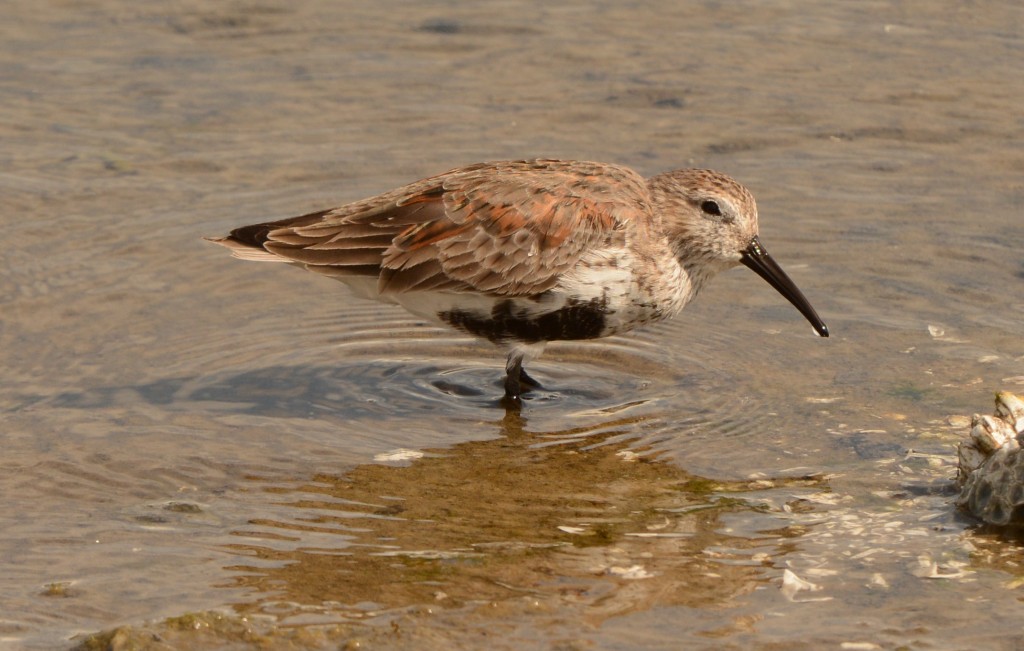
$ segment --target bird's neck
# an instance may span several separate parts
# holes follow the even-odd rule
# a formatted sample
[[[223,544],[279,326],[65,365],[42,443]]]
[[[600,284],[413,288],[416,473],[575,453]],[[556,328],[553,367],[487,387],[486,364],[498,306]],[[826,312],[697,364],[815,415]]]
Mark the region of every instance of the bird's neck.
[[[690,290],[691,297],[696,295],[719,270],[710,265],[706,264],[697,263],[691,260],[681,259],[677,258],[686,275],[689,279],[691,287]]]

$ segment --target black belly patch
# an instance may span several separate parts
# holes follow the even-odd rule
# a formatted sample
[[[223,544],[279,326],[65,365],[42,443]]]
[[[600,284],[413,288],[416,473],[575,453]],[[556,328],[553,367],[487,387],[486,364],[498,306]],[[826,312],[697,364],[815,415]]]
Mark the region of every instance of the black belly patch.
[[[438,313],[438,317],[446,323],[469,334],[500,343],[514,340],[529,343],[545,341],[590,339],[600,337],[605,330],[607,301],[601,297],[586,301],[569,301],[566,306],[554,311],[540,314],[532,314],[524,309],[517,309],[513,300],[501,301],[494,305],[489,315],[470,310],[451,310]]]

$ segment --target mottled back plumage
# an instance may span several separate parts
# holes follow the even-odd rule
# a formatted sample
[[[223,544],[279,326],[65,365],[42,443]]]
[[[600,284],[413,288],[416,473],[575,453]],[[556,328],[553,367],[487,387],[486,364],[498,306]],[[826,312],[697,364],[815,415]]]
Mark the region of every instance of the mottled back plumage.
[[[219,243],[265,250],[282,260],[303,264],[310,270],[343,279],[347,276],[377,276],[379,294],[419,291],[483,292],[504,296],[523,296],[548,291],[585,251],[623,237],[628,223],[644,223],[651,217],[646,181],[630,169],[597,163],[575,164],[559,161],[539,160],[481,164],[454,170],[407,185],[374,198],[306,216],[237,229]]]

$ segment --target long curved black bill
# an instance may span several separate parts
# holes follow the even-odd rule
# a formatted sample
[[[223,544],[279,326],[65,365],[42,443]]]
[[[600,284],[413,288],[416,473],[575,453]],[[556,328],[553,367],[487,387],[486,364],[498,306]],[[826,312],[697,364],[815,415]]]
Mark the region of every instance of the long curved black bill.
[[[767,252],[755,236],[742,254],[741,262],[760,276],[771,285],[805,316],[819,336],[828,338],[829,332],[827,327],[810,304],[808,300],[789,277]]]

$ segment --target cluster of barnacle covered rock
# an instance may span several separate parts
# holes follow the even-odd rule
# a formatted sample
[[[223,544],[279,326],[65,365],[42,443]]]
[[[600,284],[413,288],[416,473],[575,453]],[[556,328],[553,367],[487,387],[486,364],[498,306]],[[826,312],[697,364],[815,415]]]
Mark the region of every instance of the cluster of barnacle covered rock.
[[[1024,400],[1012,393],[1003,391],[997,394],[995,415],[974,415],[969,437],[958,445],[958,482],[960,492],[957,503],[976,517],[988,523],[998,525],[1024,525],[1024,404]]]

